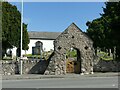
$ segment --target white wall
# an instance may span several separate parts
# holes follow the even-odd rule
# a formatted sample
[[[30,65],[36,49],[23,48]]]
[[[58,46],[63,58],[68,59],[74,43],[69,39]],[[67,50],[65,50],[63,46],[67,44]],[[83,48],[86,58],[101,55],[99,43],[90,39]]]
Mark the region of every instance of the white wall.
[[[29,46],[28,52],[27,50],[26,53],[28,54],[32,54],[32,47],[36,45],[34,44],[38,41],[41,41],[43,44],[43,50],[46,51],[50,51],[51,49],[54,50],[54,46],[53,41],[55,40],[46,40],[34,39],[30,39],[30,42],[28,46]],[[22,53],[25,54],[25,52]]]
[[[33,54],[32,53],[32,47],[34,47],[36,42],[39,41],[41,41],[43,44],[43,50],[46,51],[50,51],[51,49],[54,50],[54,46],[53,41],[55,40],[46,40],[34,39],[30,39],[30,43],[28,44],[29,48],[26,52],[26,54]],[[16,52],[17,48],[15,46],[12,50],[11,48],[12,52],[12,55],[15,56],[16,56]],[[22,49],[22,55],[24,55],[25,53],[24,49],[23,51]],[[8,48],[7,53],[9,50]]]
[[[12,55],[13,57],[16,56],[16,52],[17,48],[15,47],[11,49],[6,49],[8,50],[6,52],[8,55],[10,50],[12,51]]]

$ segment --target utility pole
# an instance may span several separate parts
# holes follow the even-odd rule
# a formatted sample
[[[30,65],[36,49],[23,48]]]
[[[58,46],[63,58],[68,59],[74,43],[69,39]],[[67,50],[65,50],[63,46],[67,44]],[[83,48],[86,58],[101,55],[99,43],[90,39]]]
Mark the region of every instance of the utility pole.
[[[22,42],[23,30],[23,0],[22,0],[21,5],[22,3],[21,12],[21,50],[20,63],[20,73],[22,76],[22,70],[23,72],[22,68],[23,70],[22,66],[23,66],[22,56],[23,58],[22,53]]]

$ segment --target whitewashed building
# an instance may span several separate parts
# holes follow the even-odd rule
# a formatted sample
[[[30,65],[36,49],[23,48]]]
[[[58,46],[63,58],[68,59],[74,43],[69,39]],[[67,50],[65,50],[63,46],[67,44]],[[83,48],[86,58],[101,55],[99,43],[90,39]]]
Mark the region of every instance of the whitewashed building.
[[[36,47],[36,43],[39,42],[43,43],[42,44],[42,47],[44,51],[47,51],[54,50],[54,44],[53,44],[55,39],[62,33],[58,32],[41,32],[33,31],[29,31],[28,34],[29,34],[30,42],[28,46],[29,46],[29,49],[25,52],[26,51],[22,50],[22,55],[26,54],[24,53],[29,54],[33,54],[34,52],[34,48]],[[15,46],[14,48],[10,49],[7,50],[7,53],[11,52],[9,51],[11,50],[12,52],[12,56],[16,56],[17,52],[16,54],[17,49]]]
[[[27,52],[25,53],[30,54],[34,53],[33,52],[33,47],[35,47],[35,45],[39,40],[43,45],[43,50],[46,51],[54,50],[54,44],[53,43],[56,38],[62,33],[58,32],[38,32],[32,31],[27,33],[29,33],[30,42],[29,44],[29,48]]]

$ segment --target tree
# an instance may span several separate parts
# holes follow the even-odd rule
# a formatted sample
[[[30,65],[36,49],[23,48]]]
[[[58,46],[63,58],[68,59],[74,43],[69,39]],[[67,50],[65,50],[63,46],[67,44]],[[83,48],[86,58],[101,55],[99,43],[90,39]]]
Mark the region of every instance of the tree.
[[[120,29],[119,31],[120,25],[120,2],[109,2],[105,3],[106,6],[107,7],[103,8],[103,12],[105,13],[101,14],[100,13],[101,17],[97,19],[96,19],[91,22],[87,22],[86,24],[88,27],[87,32],[93,40],[94,42],[95,48],[99,47],[103,49],[104,47],[104,50],[108,50],[109,52],[110,48],[114,54],[114,49],[116,52],[116,58],[119,59],[120,59]]]
[[[28,47],[29,41],[30,43],[29,36],[27,30],[27,24],[24,24],[23,22],[23,45],[22,49],[26,51],[27,50],[29,49],[29,45]]]
[[[120,59],[120,29],[119,31],[120,25],[120,11],[119,13],[120,9],[120,2],[113,2],[115,3],[111,2],[106,2],[108,3],[104,3],[106,4],[106,8],[103,8],[104,14],[103,12],[102,17],[106,19],[108,21],[106,23],[109,25],[106,27],[110,28],[108,29],[112,31],[110,31],[112,38],[113,43],[112,41],[113,48],[114,47],[116,47],[116,58],[119,59]]]
[[[0,61],[2,57],[2,13],[1,15],[2,11],[2,4],[0,0]]]
[[[96,51],[98,46],[99,47],[103,49],[105,46],[103,42],[105,39],[104,31],[104,27],[103,24],[102,26],[103,22],[101,18],[97,18],[99,19],[96,19],[91,22],[88,21],[86,24],[88,27],[87,32],[88,34],[94,42],[94,47]]]
[[[20,48],[20,38],[21,34],[20,36],[21,32],[20,34],[21,30],[21,13],[18,11],[16,6],[9,4],[11,3],[6,2],[2,2],[2,48],[4,53],[6,53],[6,50],[9,48],[13,48],[13,46],[18,47],[16,48]],[[24,42],[23,45],[23,50],[27,50],[29,48],[25,48],[28,46],[29,42],[29,40],[27,30],[27,25],[25,24],[23,24],[23,37],[25,37],[23,41]]]

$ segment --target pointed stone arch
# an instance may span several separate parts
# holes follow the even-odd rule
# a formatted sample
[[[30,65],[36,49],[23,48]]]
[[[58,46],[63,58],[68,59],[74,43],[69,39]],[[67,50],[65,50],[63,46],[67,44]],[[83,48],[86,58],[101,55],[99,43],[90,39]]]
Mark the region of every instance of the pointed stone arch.
[[[74,48],[78,50],[79,53],[80,51],[80,56],[77,57],[79,57],[81,61],[81,65],[80,70],[81,68],[81,73],[83,73],[88,74],[93,72],[93,58],[94,54],[93,43],[91,39],[84,33],[83,33],[73,22],[69,27],[58,36],[54,42],[54,54],[50,61],[49,65],[45,73],[45,75],[47,71],[47,74],[53,74],[57,75],[62,74],[66,74],[66,60],[65,62],[66,58],[66,51],[69,50],[71,49],[69,48]]]

